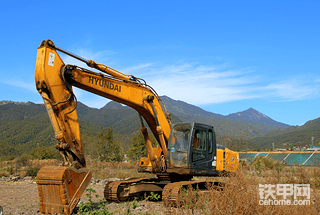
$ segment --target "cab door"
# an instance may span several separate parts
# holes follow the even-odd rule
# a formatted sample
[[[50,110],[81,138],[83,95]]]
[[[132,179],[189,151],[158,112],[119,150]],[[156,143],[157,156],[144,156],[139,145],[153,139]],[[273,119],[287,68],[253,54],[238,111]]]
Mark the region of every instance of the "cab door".
[[[188,123],[179,123],[181,124],[174,125],[169,139],[168,148],[168,153],[167,151],[169,167],[173,168],[188,168],[188,157],[189,145],[192,129],[192,124]]]
[[[190,158],[191,168],[197,170],[216,170],[216,154],[215,139],[215,135],[212,127],[210,126],[199,125],[195,125],[193,131],[191,141],[191,147],[190,154],[191,154]]]

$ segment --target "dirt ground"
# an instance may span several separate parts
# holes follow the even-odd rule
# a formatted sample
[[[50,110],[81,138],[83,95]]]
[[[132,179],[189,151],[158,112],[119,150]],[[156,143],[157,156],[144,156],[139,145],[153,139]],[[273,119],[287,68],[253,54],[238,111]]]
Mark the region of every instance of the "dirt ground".
[[[3,215],[14,214],[39,214],[39,205],[37,185],[35,181],[15,181],[17,182],[0,181],[0,205],[3,209]],[[106,205],[107,211],[117,214],[165,214],[167,210],[163,205],[162,202],[151,202],[145,200],[141,201],[130,202],[120,203],[110,203]],[[91,188],[95,190],[99,196],[98,198],[93,198],[93,202],[99,203],[98,202],[103,199],[103,192],[104,186],[102,183],[92,184],[87,188]],[[84,194],[80,200],[85,203],[89,200],[87,198]]]

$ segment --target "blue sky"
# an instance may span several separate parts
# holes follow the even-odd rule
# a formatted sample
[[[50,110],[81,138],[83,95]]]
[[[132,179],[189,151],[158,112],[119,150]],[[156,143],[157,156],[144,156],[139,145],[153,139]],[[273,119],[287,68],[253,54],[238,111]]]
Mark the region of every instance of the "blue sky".
[[[164,95],[196,105],[208,111],[225,115],[245,110],[251,107],[275,120],[292,125],[301,125],[310,120],[320,117],[319,109],[320,103],[320,1],[186,1],[150,1],[145,0],[111,1],[3,1],[0,8],[0,45],[1,49],[0,86],[0,100],[5,100],[43,103],[35,88],[34,81],[34,72],[37,48],[42,40],[51,39],[58,46],[83,57],[112,67],[124,73],[145,79],[160,95]],[[105,105],[109,100],[75,89],[78,100],[91,107],[99,108]],[[61,55],[65,62],[84,65],[68,57]]]

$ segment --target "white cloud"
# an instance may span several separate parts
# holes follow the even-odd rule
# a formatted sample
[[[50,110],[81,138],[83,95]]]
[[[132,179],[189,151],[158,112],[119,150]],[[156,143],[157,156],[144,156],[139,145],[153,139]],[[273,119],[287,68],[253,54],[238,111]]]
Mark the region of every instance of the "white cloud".
[[[108,99],[94,94],[78,88],[74,87],[73,90],[76,97],[78,101],[79,101],[85,104],[90,107],[96,108],[100,108],[106,105],[110,100]]]
[[[293,79],[285,81],[282,81],[278,83],[272,83],[265,87],[265,90],[269,92],[269,96],[271,96],[289,101],[302,100],[308,98],[309,98],[315,95],[319,92],[319,88],[316,84],[317,80],[306,83],[303,79]]]
[[[25,89],[33,92],[37,92],[36,89],[34,82],[35,81],[29,82],[31,81],[24,81],[16,79],[12,80],[8,79],[0,81],[5,84],[11,85],[17,87]]]
[[[197,105],[214,104],[241,100],[258,98],[265,99],[271,99],[275,101],[290,101],[307,99],[315,95],[319,92],[319,88],[316,84],[320,78],[315,78],[311,81],[307,82],[303,78],[299,78],[287,80],[277,80],[273,83],[266,77],[258,76],[254,71],[238,70],[228,70],[222,67],[207,66],[190,64],[174,65],[156,68],[154,64],[146,64],[139,72],[147,82],[151,86],[157,91],[159,95],[166,95],[174,99],[181,100]],[[142,77],[137,75],[135,76]]]
[[[217,67],[195,66],[191,64],[183,64],[185,65],[173,66],[169,66],[152,73],[148,78],[147,82],[151,86],[161,95],[166,95],[175,99],[182,100],[196,105],[211,104],[247,99],[257,97],[254,85],[258,83],[258,78],[252,74],[240,71],[233,70],[217,71]]]
[[[292,78],[285,81],[283,77],[271,83],[268,77],[264,77],[249,69],[230,69],[226,64],[210,66],[200,65],[196,63],[185,63],[178,65],[161,66],[155,63],[143,63],[129,67],[124,67],[121,72],[145,79],[149,85],[157,91],[159,95],[166,95],[174,99],[181,100],[196,105],[202,105],[223,103],[255,98],[266,99],[271,99],[275,101],[290,101],[307,99],[319,92],[318,85],[320,78],[316,77],[309,82],[301,78]],[[109,51],[95,52],[96,53],[86,50],[78,50],[76,54],[86,59],[91,59],[99,63],[103,63],[109,66],[119,64],[111,56],[115,54]],[[99,108],[105,105],[109,100],[85,91],[74,88],[75,93],[79,101],[80,101],[91,107]],[[69,56],[63,55],[63,61],[67,64],[71,64],[90,69],[89,67],[77,60]],[[15,81],[7,83],[13,85],[34,90],[34,84],[19,82]]]
[[[142,70],[151,66],[153,64],[147,63],[146,64],[142,64],[137,66],[125,68],[124,69],[123,68],[121,72],[128,75],[132,75],[135,76],[134,73],[138,73]]]
[[[225,70],[225,65],[209,66],[198,65],[191,63],[187,63],[179,65],[159,66],[153,63],[145,63],[122,69],[121,72],[145,79],[149,85],[153,87],[157,91],[159,95],[167,95],[172,98],[182,100],[197,105],[217,103],[227,102],[258,97],[254,92],[252,85],[257,84],[258,78],[249,72],[234,70]],[[83,91],[76,89],[75,92],[79,100],[92,107],[101,107],[107,103],[106,99],[91,95]],[[111,53],[107,52],[92,53],[91,51],[79,50],[79,55],[87,59],[94,59],[97,63],[111,61],[105,56]],[[68,56],[63,56],[64,63],[73,64],[83,67],[88,68],[86,65],[73,58]]]

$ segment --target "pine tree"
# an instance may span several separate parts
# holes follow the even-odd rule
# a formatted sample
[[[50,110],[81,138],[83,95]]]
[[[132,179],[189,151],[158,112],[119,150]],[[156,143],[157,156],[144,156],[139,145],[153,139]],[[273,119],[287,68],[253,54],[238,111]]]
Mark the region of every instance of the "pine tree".
[[[86,144],[86,149],[89,155],[91,155],[93,159],[96,159],[102,161],[110,161],[112,162],[117,161],[121,161],[123,160],[123,156],[121,153],[120,146],[119,142],[114,140],[113,135],[113,130],[112,126],[106,130],[104,131],[102,127],[101,130],[96,139],[92,140],[90,144]]]
[[[131,141],[130,146],[126,153],[130,160],[137,162],[139,161],[140,157],[147,157],[148,155],[147,147],[142,133],[140,129],[136,134],[132,136],[132,140]],[[154,136],[149,134],[151,140],[152,146],[158,145],[157,144],[157,142]]]
[[[130,160],[137,162],[138,162],[139,158],[142,157],[146,157],[148,154],[147,148],[145,143],[144,138],[141,131],[139,130],[136,134],[132,136],[132,141],[131,139],[130,147],[127,152],[127,156],[128,156]]]

